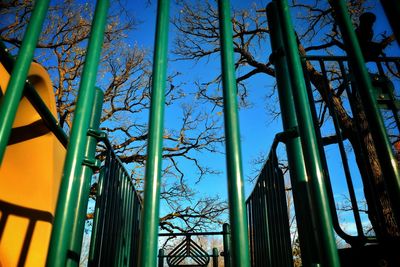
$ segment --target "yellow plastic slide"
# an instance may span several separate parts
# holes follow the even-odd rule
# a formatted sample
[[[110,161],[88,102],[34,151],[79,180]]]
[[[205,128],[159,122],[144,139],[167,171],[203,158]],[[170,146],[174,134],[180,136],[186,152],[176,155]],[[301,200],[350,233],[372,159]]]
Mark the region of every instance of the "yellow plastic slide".
[[[23,266],[41,267],[45,265],[46,258],[61,176],[65,153],[65,149],[55,136],[46,127],[38,114],[28,100],[24,96],[20,103],[14,124],[12,132],[0,170],[0,267]],[[56,118],[56,108],[55,99],[50,79],[45,69],[37,63],[32,63],[29,73],[28,78],[52,113]],[[7,86],[10,75],[0,63],[0,85],[3,95]]]

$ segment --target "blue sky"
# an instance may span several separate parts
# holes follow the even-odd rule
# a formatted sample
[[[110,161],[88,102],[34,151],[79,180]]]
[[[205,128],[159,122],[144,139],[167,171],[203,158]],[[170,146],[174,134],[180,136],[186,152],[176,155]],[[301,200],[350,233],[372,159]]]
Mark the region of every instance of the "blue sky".
[[[273,91],[274,80],[265,75],[259,75],[249,80],[248,85],[250,107],[240,109],[240,129],[242,140],[242,152],[243,174],[245,181],[245,193],[247,197],[253,188],[252,184],[247,182],[247,178],[256,176],[255,167],[253,160],[258,156],[267,154],[275,134],[282,130],[280,117],[274,120],[268,112],[269,109],[279,109],[277,97],[273,96],[273,101],[267,101],[265,97]],[[170,61],[168,72],[172,73],[178,71],[182,73],[177,82],[182,82],[184,89],[193,92],[194,88],[193,84],[197,81],[206,81],[210,77],[214,77],[220,72],[220,60],[219,55],[212,55],[208,62],[201,61],[197,64],[187,61]],[[130,38],[133,43],[146,49],[151,53],[154,42],[154,37],[156,6],[156,0],[149,4],[144,1],[135,0],[131,2],[130,8],[134,16],[140,23]],[[193,185],[200,195],[210,195],[219,194],[223,199],[227,196],[225,171],[226,167],[224,155],[220,154],[199,154],[198,157],[207,165],[221,171],[221,175],[214,175],[206,177],[199,183]],[[334,179],[334,194],[339,199],[344,198],[342,194],[346,193],[341,162],[337,161],[338,155],[337,149],[333,147],[327,147],[326,149],[331,175]],[[378,19],[374,28],[375,40],[380,40],[379,34],[383,32],[392,33],[388,28],[387,22],[382,14],[382,10],[378,4],[372,11],[377,15]],[[165,120],[165,128],[172,127],[181,111],[179,106],[166,107]],[[355,179],[355,185],[358,196],[363,196],[358,172],[355,167],[354,157],[350,153],[349,160]],[[180,161],[187,179],[197,180],[193,166]],[[250,5],[254,1],[242,1],[236,0],[231,3],[233,8],[242,8]],[[176,33],[175,28],[170,24],[169,45],[170,52],[173,48],[173,43]],[[393,56],[399,51],[397,45],[393,45],[386,49],[387,54]],[[171,18],[178,10],[175,1],[171,1]],[[349,231],[352,231],[351,218],[344,215]],[[266,1],[255,1],[259,8],[264,8]],[[331,131],[328,126],[323,132],[327,133]],[[196,106],[196,108],[203,108],[208,109],[209,107]],[[174,57],[171,53],[168,58],[173,59]],[[269,40],[264,44],[269,47]]]
[[[254,175],[251,160],[257,156],[261,152],[267,153],[274,135],[280,129],[280,120],[271,121],[267,118],[266,109],[263,100],[274,84],[274,81],[267,77],[261,77],[261,79],[251,79],[258,80],[249,86],[250,96],[249,100],[252,104],[251,108],[240,109],[240,121],[242,141],[243,169],[245,178],[250,174]],[[205,77],[213,77],[220,72],[220,59],[219,55],[211,56],[208,65],[201,62],[198,65],[188,61],[170,61],[169,66],[169,72],[179,71],[185,75],[182,78],[186,88],[190,90],[195,88],[190,86],[197,80],[206,81]],[[135,8],[131,11],[140,15],[140,19],[142,23],[134,34],[141,37],[137,41],[139,46],[148,47],[153,47],[154,39],[155,20],[156,8],[154,4],[148,6],[140,1],[135,1]],[[226,187],[224,174],[207,178],[197,187],[201,190],[204,186],[209,193],[217,192],[225,195]],[[225,171],[225,160],[223,155],[205,155],[208,161],[222,171]],[[166,109],[165,127],[174,123],[174,115],[176,115],[174,108]],[[169,47],[170,51],[173,47],[174,37],[176,33],[174,27],[170,24]],[[233,8],[244,7],[250,3],[243,1],[232,1]],[[171,17],[177,10],[175,4],[171,0]],[[248,193],[252,188],[251,184],[246,184],[246,192]],[[266,130],[278,128],[276,131]],[[142,8],[147,12],[140,11]],[[171,54],[169,58],[174,58]],[[258,118],[256,122],[253,118]],[[209,187],[210,183],[214,186]],[[212,156],[212,160],[208,159]]]
[[[281,118],[273,120],[267,111],[271,104],[271,101],[267,104],[266,97],[271,91],[274,85],[274,80],[268,77],[260,77],[258,76],[248,81],[250,107],[246,108],[240,109],[240,121],[242,141],[242,151],[243,173],[245,179],[255,175],[254,169],[255,167],[251,161],[261,154],[267,154],[275,134],[281,131]],[[201,60],[198,64],[186,61],[170,61],[169,68],[170,72],[177,71],[181,72],[185,75],[181,79],[186,84],[186,88],[190,88],[190,84],[197,80],[204,80],[204,77],[214,77],[220,70],[220,59],[218,54],[210,57],[209,63],[205,66]],[[147,5],[141,1],[134,1],[132,10],[142,23],[134,34],[137,38],[136,42],[140,46],[151,49],[154,42],[155,16],[156,10],[155,3]],[[210,165],[222,171],[221,175],[206,177],[203,181],[196,185],[196,189],[203,194],[219,194],[224,198],[226,194],[225,162],[224,155],[216,154],[218,155],[200,155],[200,158]],[[389,32],[387,22],[382,14],[382,10],[378,4],[372,11],[377,14],[378,20],[374,28],[376,41],[380,39],[379,34],[385,31]],[[337,159],[338,153],[336,148],[327,147],[328,159],[331,163],[330,168],[334,177],[343,176],[341,172],[336,170],[341,169],[341,163],[333,159]],[[175,108],[171,107],[166,109],[165,128],[174,123],[176,112]],[[335,179],[334,188],[339,198],[344,188],[343,179]],[[250,5],[251,1],[232,1],[232,8],[242,8]],[[170,51],[173,47],[173,42],[176,32],[171,24],[169,37],[170,47]],[[397,45],[392,45],[385,51],[390,55],[395,54],[398,50]],[[246,198],[252,189],[252,184],[246,181],[245,186]],[[357,178],[357,172],[354,167],[354,158],[350,155],[350,164],[355,175]],[[172,0],[171,17],[176,12],[180,12]],[[266,3],[265,1],[255,1],[261,9]],[[360,193],[361,184],[358,178],[355,185]],[[192,167],[188,166],[184,169],[190,173]],[[280,108],[276,101],[272,101],[276,108]],[[270,42],[266,39],[266,46]],[[173,58],[172,54],[169,58]]]

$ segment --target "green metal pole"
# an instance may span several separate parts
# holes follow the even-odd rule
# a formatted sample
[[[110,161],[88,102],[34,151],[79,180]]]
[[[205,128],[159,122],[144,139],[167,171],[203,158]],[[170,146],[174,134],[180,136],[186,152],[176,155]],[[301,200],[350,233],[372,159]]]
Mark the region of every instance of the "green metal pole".
[[[302,262],[304,266],[311,266],[311,262],[318,263],[318,248],[316,234],[318,234],[314,232],[315,226],[313,205],[311,200],[309,184],[307,176],[303,153],[299,137],[292,137],[286,143],[290,173],[290,177],[293,190],[293,194],[295,206],[297,225],[299,229],[299,236],[301,251]],[[270,37],[273,54],[271,59],[275,67],[275,73],[278,87],[278,91],[284,131],[297,130],[298,124],[290,81],[287,77],[290,77],[287,65],[287,60],[285,55],[281,29],[276,4],[272,2],[267,5],[267,11],[268,23],[270,30]]]
[[[218,253],[218,249],[217,248],[213,248],[213,254],[212,252],[213,257],[212,255],[213,261],[213,267],[218,267],[218,255],[219,257]]]
[[[315,205],[314,207],[316,215],[316,225],[321,248],[323,266],[340,266],[336,245],[328,199],[323,176],[323,170],[321,162],[315,130],[313,126],[313,122],[303,74],[296,39],[290,17],[289,8],[286,0],[276,0],[282,32],[290,77],[292,92],[294,98],[295,108],[297,114],[298,126],[300,136],[304,155],[304,159],[307,169],[309,175],[313,198]]]
[[[159,249],[158,260],[158,267],[164,267],[164,249]]]
[[[109,4],[109,0],[98,0],[96,6],[84,67],[81,79],[75,114],[67,152],[57,205],[55,217],[46,265],[50,267],[57,266],[65,266],[67,258],[67,254],[71,241],[71,233],[75,210],[78,200],[78,190],[80,181],[89,125],[94,98],[95,84],[100,57],[107,17],[107,13]]]
[[[397,40],[397,42],[400,46],[400,25],[399,21],[400,13],[400,1],[396,0],[380,0],[382,7],[383,7],[386,14],[388,20],[391,26]]]
[[[79,181],[78,196],[78,200],[73,219],[71,234],[71,241],[70,251],[77,255],[80,255],[81,251],[84,230],[85,226],[88,201],[90,191],[91,179],[93,175],[93,166],[88,166],[91,162],[94,166],[96,161],[95,156],[97,143],[97,139],[93,136],[88,136],[85,152],[85,158],[89,162],[83,166],[83,170]],[[95,89],[94,102],[92,108],[92,115],[89,124],[89,128],[94,131],[98,131],[101,117],[104,95],[101,89],[97,88]],[[66,266],[79,266],[79,259],[68,258]]]
[[[5,94],[0,103],[0,167],[5,152],[20,100],[22,96],[25,83],[32,60],[34,55],[34,51],[38,40],[49,5],[49,0],[37,0],[32,13],[31,18],[25,33],[11,77]]]
[[[243,184],[239,127],[237,97],[237,90],[234,65],[232,29],[229,0],[219,0],[218,3],[220,32],[222,76],[224,103],[224,115],[226,143],[226,152],[228,185],[230,216],[230,224],[232,227],[232,256],[233,266],[246,267],[250,265],[249,248],[247,220]]]
[[[231,241],[230,237],[231,231],[230,233],[230,228],[229,224],[225,223],[224,225],[223,223],[223,246],[224,252],[223,250],[224,260],[224,266],[227,267],[231,267]]]
[[[344,42],[347,48],[347,52],[350,58],[350,63],[355,75],[356,81],[359,88],[359,92],[370,126],[371,132],[376,148],[379,160],[393,209],[397,224],[400,225],[400,175],[398,162],[393,153],[390,141],[386,132],[386,128],[375,99],[371,79],[367,71],[360,46],[347,11],[347,7],[345,2],[341,0],[329,1],[335,11],[336,19],[341,30]]]
[[[147,157],[145,174],[144,197],[144,202],[141,219],[141,227],[139,249],[139,267],[151,267],[156,266],[157,262],[158,231],[159,219],[160,175],[161,177],[162,159],[163,125],[167,63],[168,41],[169,17],[169,0],[158,0],[157,18],[155,44],[153,64],[153,76],[149,125],[148,153]]]

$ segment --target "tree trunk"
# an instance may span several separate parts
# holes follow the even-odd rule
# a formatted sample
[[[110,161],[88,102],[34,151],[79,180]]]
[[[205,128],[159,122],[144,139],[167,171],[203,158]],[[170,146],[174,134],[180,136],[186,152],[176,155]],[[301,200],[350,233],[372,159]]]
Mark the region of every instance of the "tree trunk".
[[[389,196],[386,188],[382,171],[375,146],[368,126],[368,122],[359,97],[356,93],[355,102],[355,115],[353,119],[353,123],[354,127],[350,129],[346,129],[348,133],[349,140],[354,150],[358,167],[360,171],[364,187],[364,192],[368,206],[368,215],[377,236],[384,239],[388,239],[400,236],[400,232],[393,213]],[[357,130],[356,125],[360,128]]]

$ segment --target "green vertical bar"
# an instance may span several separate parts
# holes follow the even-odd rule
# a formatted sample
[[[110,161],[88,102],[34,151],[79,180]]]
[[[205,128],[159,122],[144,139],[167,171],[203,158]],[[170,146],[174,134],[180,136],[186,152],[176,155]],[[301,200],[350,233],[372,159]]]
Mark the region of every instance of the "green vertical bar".
[[[379,160],[391,202],[397,224],[400,225],[400,175],[398,162],[393,153],[390,141],[387,135],[384,122],[378,108],[376,99],[375,99],[371,80],[366,68],[360,46],[347,11],[346,3],[340,0],[330,1],[331,6],[334,8],[338,24],[341,30],[344,42],[347,48],[347,52],[350,58],[350,63],[355,75],[356,82],[360,90],[358,90],[370,125],[371,132],[376,148]]]
[[[224,258],[224,266],[227,267],[231,267],[231,260],[230,262],[231,255],[231,251],[230,228],[229,224],[225,223],[224,225],[223,223],[223,240]]]
[[[125,203],[126,197],[125,195],[126,191],[126,179],[125,172],[123,172],[122,179],[122,188],[120,196],[121,203],[120,214],[121,212],[120,227],[119,225],[120,230],[119,233],[120,237],[117,244],[117,248],[118,262],[119,263],[114,266],[123,266],[123,260],[125,252],[124,247],[124,242],[126,245],[126,239],[127,237],[125,229],[126,225],[126,201]]]
[[[316,225],[321,247],[323,266],[340,266],[331,217],[330,209],[323,176],[323,170],[318,149],[318,144],[312,118],[301,64],[296,39],[290,17],[289,8],[286,0],[274,0],[277,4],[279,14],[279,18],[282,26],[282,31],[290,78],[297,116],[299,132],[301,140],[304,156],[304,160],[309,174],[311,187],[315,205],[314,207],[316,216]]]
[[[80,255],[81,251],[84,230],[85,226],[89,195],[90,191],[91,179],[93,175],[93,168],[84,164],[81,176],[78,182],[79,182],[77,193],[78,202],[75,208],[75,212],[73,216],[73,220],[71,232],[71,247],[68,249],[77,255]],[[101,89],[96,88],[94,98],[89,126],[91,130],[98,131],[101,117],[104,95]],[[92,160],[94,164],[97,143],[97,139],[92,136],[88,136],[85,151],[85,159]],[[68,258],[66,266],[79,266],[79,259]]]
[[[0,167],[5,152],[20,100],[22,96],[25,83],[32,60],[34,55],[34,51],[39,38],[40,34],[49,4],[49,0],[37,0],[32,13],[31,18],[26,30],[10,79],[6,92],[0,103]]]
[[[133,187],[131,183],[129,181],[128,198],[128,219],[129,223],[128,227],[128,231],[127,236],[128,234],[127,251],[127,258],[126,262],[130,263],[130,258],[134,256],[131,252],[132,250],[133,242],[135,242],[135,240],[133,236],[133,232],[136,218],[134,216],[134,199],[132,196],[134,192],[132,188]]]
[[[144,267],[149,267],[156,266],[157,262],[158,229],[159,221],[159,207],[160,181],[162,162],[162,151],[165,89],[166,83],[167,60],[168,44],[169,12],[169,0],[158,0],[155,46],[153,64],[153,68],[150,117],[149,120],[149,127],[148,152],[146,164],[144,194],[144,200],[141,219],[141,227],[139,249],[139,266]]]
[[[158,260],[158,267],[164,267],[164,249],[159,249]]]
[[[232,31],[229,0],[219,0],[218,3],[220,32],[221,54],[224,107],[225,134],[226,138],[226,152],[229,200],[230,216],[230,224],[232,227],[232,256],[233,266],[245,267],[250,265],[248,236],[247,231],[247,223],[245,201],[243,189],[243,183],[241,159],[240,139],[238,113],[237,96],[237,90],[234,66]]]
[[[74,211],[77,205],[78,199],[78,191],[87,139],[87,133],[89,125],[94,98],[94,94],[97,72],[103,41],[107,17],[107,12],[109,4],[109,0],[98,0],[96,6],[84,67],[80,83],[80,86],[76,108],[74,115],[74,120],[67,152],[57,205],[55,217],[46,265],[50,267],[57,266],[65,266],[66,262],[68,249],[71,242],[71,232],[74,219]]]
[[[212,255],[213,261],[213,267],[218,267],[218,257],[219,255],[218,250],[217,248],[213,248],[212,253],[213,251]]]
[[[294,137],[289,139],[286,143],[288,158],[290,169],[290,177],[293,190],[293,194],[296,214],[296,219],[299,230],[299,240],[300,240],[302,263],[306,266],[310,266],[312,262],[318,262],[318,257],[316,240],[316,234],[313,230],[313,206],[311,201],[309,183],[307,176],[302,149],[299,137]],[[278,91],[284,131],[296,130],[298,126],[290,80],[286,77],[290,77],[287,65],[282,37],[281,28],[279,21],[277,8],[275,2],[270,2],[267,7],[268,24],[270,29],[270,37],[273,54],[273,63],[275,67],[275,73],[278,87]]]
[[[123,203],[122,203],[121,199],[123,188],[123,181],[124,175],[123,168],[122,166],[118,164],[118,183],[116,195],[116,216],[114,216],[113,224],[114,224],[113,232],[111,232],[114,238],[112,240],[111,245],[114,251],[112,255],[112,259],[113,261],[112,266],[118,266],[119,261],[119,257],[122,251],[121,250],[121,241],[123,234],[121,225],[123,212],[122,214],[122,207]]]
[[[127,225],[131,223],[131,222],[127,220],[127,214],[128,212],[127,207],[128,201],[127,203],[128,185],[128,177],[124,169],[122,180],[123,186],[122,193],[121,191],[122,197],[121,195],[122,204],[121,217],[122,215],[121,222],[121,236],[119,241],[120,251],[118,266],[124,266],[124,259],[126,255],[126,247],[130,237],[127,233]]]

